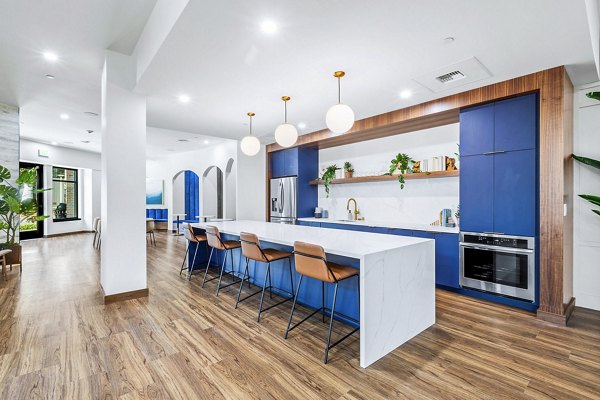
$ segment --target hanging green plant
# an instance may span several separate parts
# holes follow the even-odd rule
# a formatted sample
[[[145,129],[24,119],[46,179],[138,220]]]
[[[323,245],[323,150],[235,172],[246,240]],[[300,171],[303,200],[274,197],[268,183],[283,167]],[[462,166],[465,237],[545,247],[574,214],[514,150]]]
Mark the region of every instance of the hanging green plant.
[[[398,179],[401,189],[404,189],[405,184],[405,180],[403,175],[408,173],[412,173],[412,169],[410,168],[410,164],[415,162],[408,154],[404,153],[398,153],[396,157],[390,161],[389,174],[392,175],[397,171],[399,172]]]
[[[329,197],[330,191],[330,182],[335,178],[336,172],[336,171],[340,169],[337,165],[333,164],[324,169],[323,168],[323,173],[321,177],[322,182],[326,192],[326,197]]]

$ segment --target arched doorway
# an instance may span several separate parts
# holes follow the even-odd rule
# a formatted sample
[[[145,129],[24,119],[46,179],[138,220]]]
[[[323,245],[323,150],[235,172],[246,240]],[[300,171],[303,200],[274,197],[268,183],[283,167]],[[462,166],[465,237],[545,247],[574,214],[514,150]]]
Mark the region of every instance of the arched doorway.
[[[197,221],[196,216],[200,214],[200,182],[199,177],[194,171],[188,170],[183,170],[174,175],[172,187],[172,211],[173,215],[178,214],[186,214],[185,221]]]
[[[204,172],[202,180],[202,215],[213,216],[216,218],[223,218],[224,210],[223,203],[224,205],[224,175],[222,170],[216,166],[210,166]]]

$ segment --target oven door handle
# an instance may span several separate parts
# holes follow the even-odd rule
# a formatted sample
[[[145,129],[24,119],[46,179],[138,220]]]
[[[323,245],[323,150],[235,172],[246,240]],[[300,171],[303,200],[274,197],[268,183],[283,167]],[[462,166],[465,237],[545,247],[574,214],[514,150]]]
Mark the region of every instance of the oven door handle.
[[[460,247],[470,248],[478,250],[497,250],[507,252],[526,254],[530,254],[535,251],[532,249],[523,249],[504,247],[500,246],[484,245],[473,245],[469,243],[460,242]]]

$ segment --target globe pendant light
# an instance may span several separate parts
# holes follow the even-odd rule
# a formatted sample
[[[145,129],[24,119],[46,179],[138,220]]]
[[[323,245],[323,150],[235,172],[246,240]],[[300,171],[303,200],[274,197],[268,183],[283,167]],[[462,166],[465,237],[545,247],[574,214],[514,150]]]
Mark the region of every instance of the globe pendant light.
[[[287,101],[292,99],[288,96],[284,96],[280,99],[282,99],[284,103],[284,123],[278,126],[275,131],[275,137],[276,141],[280,146],[285,147],[289,147],[295,144],[298,137],[298,133],[296,128],[294,125],[287,123]]]
[[[341,86],[340,79],[345,75],[345,71],[336,71],[333,76],[338,79],[338,104],[331,107],[326,114],[326,125],[331,131],[337,134],[345,133],[352,128],[355,118],[353,110],[348,106],[341,103]]]
[[[241,140],[240,145],[242,151],[245,155],[252,156],[256,155],[260,150],[260,141],[256,137],[252,135],[252,118],[256,113],[250,112],[247,114],[250,120],[249,126],[249,130],[250,134],[246,136]]]

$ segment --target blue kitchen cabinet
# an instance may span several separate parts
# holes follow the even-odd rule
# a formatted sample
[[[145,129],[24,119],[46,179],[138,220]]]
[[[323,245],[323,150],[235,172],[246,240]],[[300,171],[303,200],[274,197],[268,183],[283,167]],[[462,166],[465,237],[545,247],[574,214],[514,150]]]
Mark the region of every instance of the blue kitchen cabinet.
[[[380,227],[369,227],[370,229],[369,231],[373,233],[385,234],[389,234],[390,232],[390,228]]]
[[[461,231],[474,232],[489,232],[494,231],[494,204],[495,200],[494,189],[494,156],[490,155],[474,155],[472,156],[461,157],[460,200],[460,213]]]
[[[413,236],[413,232],[410,230],[394,228],[390,228],[389,231],[389,233],[393,235],[406,236]]]
[[[454,288],[459,288],[459,234],[435,233],[435,250],[436,272],[436,284]]]
[[[461,165],[462,163],[462,157],[472,155],[481,154],[494,151],[494,103],[463,109],[460,114],[460,145]]]
[[[537,94],[524,95],[496,102],[494,105],[494,151],[510,151],[530,149],[535,149],[537,141]]]
[[[270,153],[270,160],[271,178],[277,178],[285,176],[285,164],[284,159],[285,151],[278,151]]]
[[[302,226],[319,227],[321,226],[321,224],[317,222],[307,221],[298,221],[298,223],[297,224]]]
[[[536,180],[536,153],[534,149],[495,154],[494,159],[494,172],[493,176],[494,188],[494,195],[493,214],[494,226],[492,231],[510,235],[527,236],[536,236],[537,185]],[[461,202],[461,222],[464,228],[463,212],[462,199]]]

